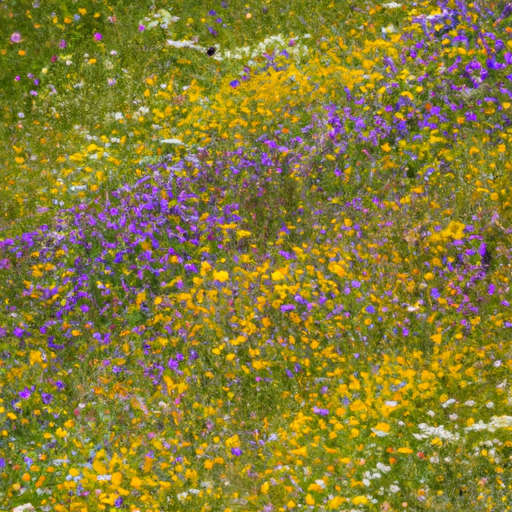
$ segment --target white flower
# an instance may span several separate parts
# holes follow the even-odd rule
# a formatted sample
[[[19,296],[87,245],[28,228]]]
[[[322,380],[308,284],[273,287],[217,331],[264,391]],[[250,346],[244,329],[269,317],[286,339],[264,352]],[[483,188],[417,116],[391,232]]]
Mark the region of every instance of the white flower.
[[[416,439],[424,439],[430,437],[438,437],[442,439],[449,440],[459,440],[459,434],[454,434],[444,429],[443,424],[438,427],[433,427],[428,425],[424,423],[422,423],[417,426],[423,431],[423,435],[413,434]]]
[[[34,507],[31,503],[26,503],[28,504],[20,505],[18,506],[13,509],[12,512],[35,512],[36,509]]]
[[[177,497],[179,501],[184,501],[188,495],[189,494],[185,491],[186,492],[179,493],[177,496]]]
[[[454,414],[449,415],[449,419],[452,421],[455,421],[458,417],[458,415],[454,413]]]
[[[442,405],[443,408],[447,408],[450,405],[456,402],[456,400],[454,399],[449,399],[445,401]]]
[[[393,1],[394,2],[386,3],[388,4],[384,4],[381,6],[390,9],[400,8],[401,6],[401,4],[397,3]]]
[[[475,401],[473,400],[469,400],[465,402],[464,405],[471,407],[475,405]]]
[[[318,480],[315,480],[315,483],[323,489],[325,489],[326,485],[324,481],[320,479],[316,479]]]
[[[502,363],[501,360],[498,360],[494,362],[493,366],[496,367],[500,367]]]
[[[364,485],[368,487],[369,486],[371,485],[370,479],[369,481],[367,478],[363,478],[362,482],[363,482]]]
[[[384,35],[387,34],[389,34],[397,32],[397,29],[391,24],[386,27],[383,27],[381,30]]]
[[[187,48],[196,50],[200,50],[204,51],[205,50],[203,47],[196,45],[193,43],[189,41],[181,41],[167,40],[167,44],[170,46],[177,48]]]
[[[396,485],[391,485],[390,487],[390,491],[394,493],[396,493],[400,491],[400,488]]]
[[[388,473],[391,469],[391,466],[387,466],[384,464],[379,462],[376,466],[377,468],[378,469],[384,473]]]
[[[434,412],[430,410],[426,413],[430,416],[433,417],[435,416],[435,412]]]
[[[398,404],[398,402],[393,400],[389,401],[386,401],[385,404],[386,406],[391,407],[396,407]]]
[[[161,139],[160,142],[163,143],[172,144],[183,145],[184,143],[178,139]]]
[[[494,403],[492,402],[488,402],[486,405],[486,407],[490,409],[494,407]]]
[[[497,385],[497,389],[503,389],[507,386],[508,382],[508,381],[506,378],[504,381]]]

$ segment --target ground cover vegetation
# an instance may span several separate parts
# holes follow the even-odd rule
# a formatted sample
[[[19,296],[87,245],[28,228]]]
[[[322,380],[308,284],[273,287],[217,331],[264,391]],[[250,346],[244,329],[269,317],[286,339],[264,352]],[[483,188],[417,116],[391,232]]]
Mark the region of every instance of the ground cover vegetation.
[[[285,0],[241,1],[3,0],[0,7],[0,511],[30,504],[36,511],[260,511],[510,511],[512,478],[511,219],[512,5],[487,1],[365,2]]]

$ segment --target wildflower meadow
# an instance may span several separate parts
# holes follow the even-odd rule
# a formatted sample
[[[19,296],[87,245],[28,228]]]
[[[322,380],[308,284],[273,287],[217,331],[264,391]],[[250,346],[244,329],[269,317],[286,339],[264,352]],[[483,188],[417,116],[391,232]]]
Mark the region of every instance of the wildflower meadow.
[[[512,508],[512,5],[506,1],[268,0],[1,0],[0,5],[0,512],[113,512],[455,511],[502,512]]]

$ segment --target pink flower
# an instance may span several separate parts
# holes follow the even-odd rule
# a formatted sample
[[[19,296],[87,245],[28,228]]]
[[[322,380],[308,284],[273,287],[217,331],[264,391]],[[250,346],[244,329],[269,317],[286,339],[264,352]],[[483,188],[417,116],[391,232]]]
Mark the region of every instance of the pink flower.
[[[10,40],[13,43],[17,43],[21,42],[21,34],[17,32],[15,32],[11,35]]]
[[[103,37],[101,33],[96,33],[94,34],[94,38],[97,42],[98,41],[102,40]]]

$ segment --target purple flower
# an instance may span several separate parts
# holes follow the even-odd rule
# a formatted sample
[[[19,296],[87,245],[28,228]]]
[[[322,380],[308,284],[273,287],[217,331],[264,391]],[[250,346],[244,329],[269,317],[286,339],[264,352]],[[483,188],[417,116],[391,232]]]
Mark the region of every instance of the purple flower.
[[[466,66],[464,75],[469,78],[470,78],[475,88],[477,88],[484,82],[488,75],[488,71],[477,61],[472,61]]]
[[[235,79],[236,80],[234,80],[230,82],[230,86],[234,88],[238,87],[240,85],[240,81]]]
[[[10,40],[13,43],[17,43],[21,42],[21,34],[17,32],[15,32],[11,35]]]
[[[143,32],[144,31],[146,27],[142,24],[140,24],[138,28],[139,32]]]
[[[101,33],[95,33],[94,35],[94,39],[97,41],[99,41],[103,39],[103,37]]]
[[[376,311],[374,306],[372,305],[366,307],[366,312],[370,314],[376,313],[374,312]]]
[[[328,416],[329,414],[329,410],[327,409],[323,409],[316,407],[314,407],[313,410],[314,413],[321,416]]]
[[[488,293],[489,295],[493,295],[495,291],[495,285],[491,283],[488,288]]]
[[[59,43],[59,48],[63,49],[66,48],[67,44],[65,40],[63,39],[61,39]]]
[[[287,305],[282,305],[280,309],[281,309],[282,313],[283,312],[291,311],[295,309],[295,306],[291,304],[285,304]]]
[[[231,449],[231,453],[236,456],[240,456],[242,454],[242,450],[240,448],[236,447]]]
[[[488,69],[499,70],[504,68],[508,66],[506,64],[497,62],[495,58],[490,58],[492,59],[488,59],[486,63]]]
[[[170,358],[168,362],[168,368],[174,371],[178,371],[179,369],[179,362],[176,360],[172,358]]]
[[[512,12],[512,4],[510,3],[507,5],[506,5],[501,14],[499,18],[499,20],[502,20],[509,16]]]
[[[31,395],[32,391],[29,388],[25,387],[23,391],[19,392],[19,396],[23,399],[28,399]]]
[[[18,327],[16,327],[13,332],[14,336],[18,337],[19,338],[23,336],[24,332],[24,330],[22,328]]]
[[[115,500],[114,505],[117,507],[121,507],[123,503],[123,498],[121,497],[119,497]]]
[[[49,404],[51,403],[53,399],[53,395],[49,393],[42,393],[41,396],[44,404]]]

